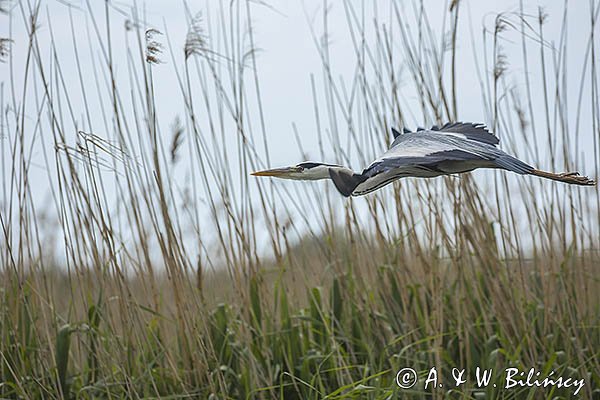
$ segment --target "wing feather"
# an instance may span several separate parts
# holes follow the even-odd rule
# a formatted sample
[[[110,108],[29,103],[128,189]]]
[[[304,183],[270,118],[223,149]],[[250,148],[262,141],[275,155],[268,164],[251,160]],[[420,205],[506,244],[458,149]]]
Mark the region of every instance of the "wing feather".
[[[471,123],[455,122],[453,123],[447,123],[443,126],[437,132],[463,135],[467,139],[489,144],[494,145],[499,145],[499,138],[488,130],[485,124],[479,123]]]
[[[429,129],[417,128],[417,132],[422,133],[432,133],[445,134],[449,136],[453,136],[488,144],[495,146],[499,144],[499,138],[488,130],[485,124],[481,123],[461,122],[449,122],[440,127],[434,125]],[[402,136],[397,130],[393,129],[394,133],[394,143],[392,143],[392,147],[398,142],[402,141]],[[414,133],[405,128],[404,128],[402,133],[407,134]]]
[[[456,122],[446,124],[439,128],[435,126],[428,130],[406,133],[397,135],[390,148],[359,175],[353,178],[357,184],[351,195],[363,195],[388,184],[393,181],[403,177],[431,177],[447,174],[464,172],[483,167],[501,168],[521,174],[531,173],[532,167],[514,157],[507,154],[497,147],[499,139],[494,135],[482,124]]]
[[[449,161],[465,161],[490,160],[488,157],[457,149],[436,152],[425,156],[407,156],[387,158],[382,159],[372,164],[363,174],[363,176],[372,177],[380,173],[389,171],[393,169],[412,168],[419,168],[429,170],[438,171],[437,166],[442,163]]]
[[[402,168],[418,166],[424,166],[431,167],[446,161],[493,161],[506,154],[491,143],[473,140],[453,132],[431,131],[426,131],[401,135],[396,139],[390,149],[363,171],[363,175],[371,177],[385,171],[396,168]]]

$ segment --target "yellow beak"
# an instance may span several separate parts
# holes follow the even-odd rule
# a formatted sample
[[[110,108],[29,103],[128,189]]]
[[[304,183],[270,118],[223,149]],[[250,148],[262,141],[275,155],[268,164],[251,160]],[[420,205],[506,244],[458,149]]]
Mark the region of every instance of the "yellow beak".
[[[291,173],[298,172],[300,172],[298,168],[296,167],[284,167],[282,168],[278,168],[260,171],[252,172],[251,175],[254,176],[270,176],[277,177]]]

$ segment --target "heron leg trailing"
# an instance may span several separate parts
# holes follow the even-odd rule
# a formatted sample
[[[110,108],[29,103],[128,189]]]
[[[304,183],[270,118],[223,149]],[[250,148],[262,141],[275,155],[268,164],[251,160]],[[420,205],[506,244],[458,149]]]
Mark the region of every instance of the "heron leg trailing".
[[[588,177],[582,176],[577,172],[554,173],[533,169],[529,174],[540,177],[566,183],[587,186],[593,186],[597,183]]]

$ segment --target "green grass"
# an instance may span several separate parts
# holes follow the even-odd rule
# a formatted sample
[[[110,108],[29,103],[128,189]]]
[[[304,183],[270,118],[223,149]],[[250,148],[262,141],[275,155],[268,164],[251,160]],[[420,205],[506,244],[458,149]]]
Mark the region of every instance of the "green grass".
[[[89,4],[86,23],[72,22],[73,43],[54,42],[52,24],[42,7],[20,1],[0,18],[28,27],[29,43],[12,42],[28,56],[22,59],[0,51],[10,70],[0,89],[0,140],[2,188],[0,219],[0,398],[36,398],[383,399],[542,399],[571,398],[575,388],[504,387],[504,369],[511,367],[585,380],[579,398],[600,398],[600,199],[598,188],[579,188],[499,172],[431,180],[405,180],[365,198],[343,200],[331,185],[297,185],[253,179],[247,173],[270,164],[267,123],[269,112],[261,102],[259,63],[251,24],[257,3],[237,1],[216,3],[214,12],[187,18],[190,28],[185,44],[170,43],[169,32],[145,34],[150,27],[130,27],[123,41],[115,29],[124,19],[106,2],[103,16]],[[419,2],[396,2],[367,22],[356,2],[344,1],[335,6],[345,13],[356,56],[354,77],[339,80],[331,65],[326,12],[312,33],[323,63],[321,75],[310,75],[320,153],[365,164],[388,144],[390,128],[417,120],[426,125],[460,119],[460,91],[459,48],[470,40],[465,3],[444,4],[446,26],[440,31],[429,28]],[[569,53],[563,36],[547,41],[544,14],[532,16],[525,9],[501,14],[484,31],[484,48],[475,57],[486,121],[501,138],[503,148],[535,156],[540,167],[562,171],[584,166],[593,178],[600,172],[600,110],[596,43],[599,3],[592,1],[588,26],[590,42],[584,54]],[[161,96],[154,73],[168,64],[185,106],[176,122],[159,120]],[[418,372],[419,382],[409,390],[396,384],[397,372],[409,366]],[[42,164],[49,194],[42,200],[30,166]],[[494,370],[491,385],[477,387],[476,367]],[[443,387],[424,389],[431,367],[436,368]],[[567,55],[581,61],[582,71],[568,71],[561,62]],[[467,383],[453,388],[453,368],[466,369]],[[522,50],[522,59],[505,59],[507,45]],[[62,65],[75,65],[79,76],[63,76]],[[573,84],[579,88],[578,103],[565,93]],[[81,50],[81,39],[94,49],[89,58]],[[579,119],[582,105],[591,109],[590,118]],[[511,86],[516,77],[526,81],[524,89]],[[126,59],[117,58],[117,48],[128,50]],[[419,107],[409,107],[413,98],[421,99]]]
[[[383,398],[413,394],[418,397],[455,395],[459,398],[542,398],[569,397],[573,390],[476,388],[475,368],[493,369],[499,388],[505,383],[501,371],[511,366],[585,379],[584,393],[591,393],[598,380],[599,323],[597,309],[598,263],[569,257],[561,263],[547,265],[543,273],[493,265],[471,268],[456,276],[448,271],[459,266],[441,259],[425,274],[420,269],[426,265],[383,265],[377,268],[372,281],[363,280],[365,272],[349,261],[347,274],[330,273],[324,285],[307,284],[304,300],[290,299],[290,285],[298,285],[288,279],[259,272],[237,296],[224,303],[207,305],[202,299],[202,291],[187,284],[180,294],[181,318],[169,300],[160,300],[155,306],[136,282],[123,281],[131,290],[123,300],[115,282],[110,290],[98,291],[95,277],[84,276],[72,295],[89,299],[78,305],[64,298],[66,313],[57,315],[39,300],[47,297],[58,302],[65,287],[74,286],[65,275],[25,278],[22,291],[15,283],[5,286],[2,316],[4,397],[24,396],[33,398],[63,392],[79,398],[110,397],[154,397],[171,395],[228,398]],[[423,390],[426,374],[433,365],[439,369],[441,383],[452,384],[452,368],[465,368],[470,381],[456,389]],[[399,389],[395,383],[396,371],[410,366],[420,373],[421,380],[410,392]],[[44,293],[44,281],[55,287],[56,293]],[[54,316],[51,326],[43,326],[46,317]]]

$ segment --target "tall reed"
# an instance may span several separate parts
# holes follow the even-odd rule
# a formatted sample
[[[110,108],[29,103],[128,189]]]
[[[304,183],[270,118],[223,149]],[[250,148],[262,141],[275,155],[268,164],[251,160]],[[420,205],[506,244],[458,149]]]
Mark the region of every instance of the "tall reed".
[[[600,384],[600,251],[600,196],[597,188],[578,188],[495,172],[427,180],[407,179],[367,197],[343,200],[330,184],[294,185],[250,179],[249,172],[272,164],[268,110],[262,102],[260,57],[255,40],[254,14],[263,2],[239,1],[213,3],[202,14],[189,9],[184,17],[190,27],[184,44],[173,42],[168,28],[148,25],[142,8],[127,9],[106,1],[101,14],[93,3],[69,7],[71,42],[59,41],[43,2],[15,2],[1,18],[27,31],[29,42],[13,42],[24,58],[8,52],[11,37],[0,40],[0,54],[9,72],[0,85],[0,144],[2,175],[0,265],[0,398],[183,397],[216,398],[541,398],[570,397],[572,389],[478,387],[473,379],[459,388],[401,390],[394,382],[398,369],[414,367],[423,379],[431,366],[438,366],[442,381],[452,382],[451,368],[530,368],[585,379],[582,398],[598,396]],[[599,2],[568,6],[589,8],[590,21],[580,21],[589,34],[584,54],[573,54],[568,47],[567,1],[559,38],[547,38],[545,12],[531,16],[522,0],[518,11],[500,13],[477,34],[468,18],[468,5],[456,0],[444,3],[444,25],[437,30],[429,24],[431,10],[422,1],[381,3],[325,2],[311,28],[322,69],[309,75],[320,154],[340,162],[364,166],[388,146],[391,126],[438,124],[465,117],[460,84],[478,85],[485,114],[480,117],[501,137],[503,147],[527,157],[545,169],[570,170],[582,165],[592,177],[600,173],[600,111],[597,60]],[[355,58],[333,60],[329,27],[330,12],[344,12]],[[160,119],[166,67],[183,108],[175,121]],[[484,46],[472,55],[480,76],[469,81],[460,72],[461,48],[481,33]],[[341,80],[333,67],[338,61],[355,65],[353,76]],[[508,59],[508,46],[518,49],[521,59]],[[569,69],[574,56],[581,70]],[[515,77],[525,80],[525,86],[513,85]]]

